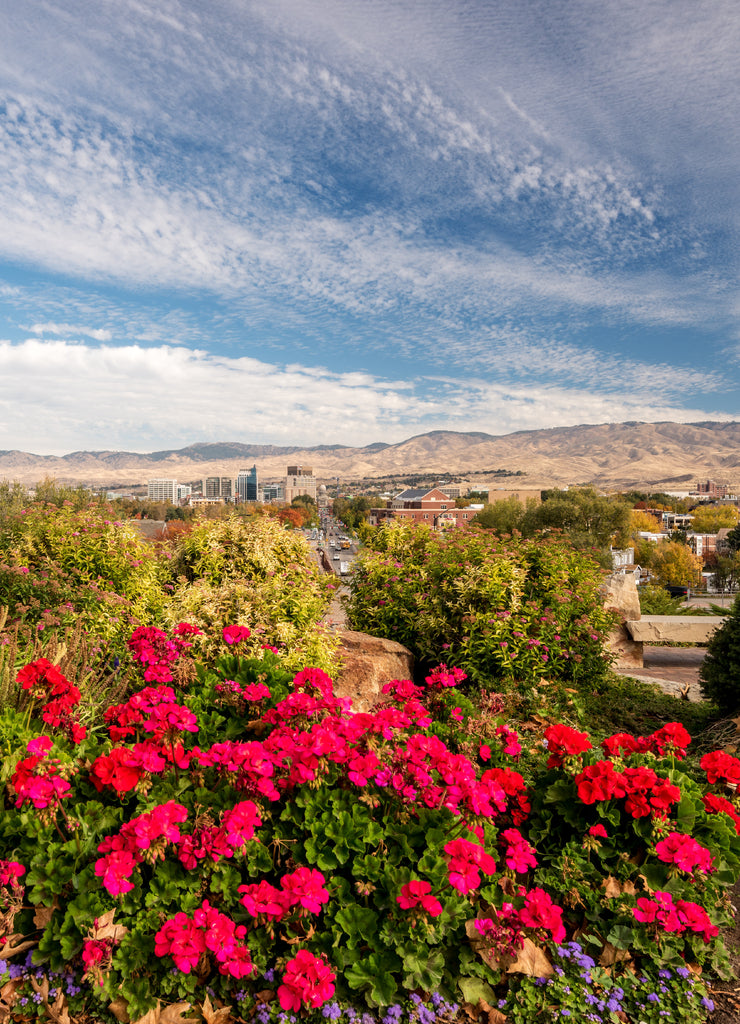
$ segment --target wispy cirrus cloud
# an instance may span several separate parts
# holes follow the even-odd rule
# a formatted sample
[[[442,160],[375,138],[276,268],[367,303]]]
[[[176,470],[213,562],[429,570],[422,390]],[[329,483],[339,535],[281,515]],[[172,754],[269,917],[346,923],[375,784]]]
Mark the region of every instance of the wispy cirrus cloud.
[[[737,335],[737,204],[740,131],[725,97],[738,91],[740,29],[729,0],[606,1],[597,10],[585,0],[566,5],[538,0],[451,4],[438,0],[269,0],[159,3],[27,0],[23,18],[10,18],[0,43],[0,277],[0,329],[19,345],[28,335],[95,342],[107,353],[194,351],[177,371],[209,380],[217,359],[303,368],[297,378],[276,369],[275,386],[298,385],[313,367],[345,416],[347,391],[331,374],[363,373],[381,393],[388,360],[410,380],[403,415],[380,403],[390,423],[426,424],[444,381],[480,377],[508,410],[507,394],[518,396],[512,423],[529,407],[522,386],[541,394],[564,416],[605,407],[662,410],[694,410],[716,398],[725,413],[736,408],[739,375],[730,353]],[[455,398],[465,415],[479,415],[469,400]],[[77,346],[95,368],[95,346]]]

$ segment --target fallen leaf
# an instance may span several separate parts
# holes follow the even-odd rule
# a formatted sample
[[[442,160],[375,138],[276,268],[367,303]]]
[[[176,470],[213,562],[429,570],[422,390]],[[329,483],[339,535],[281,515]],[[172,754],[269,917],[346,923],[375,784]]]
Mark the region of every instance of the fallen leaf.
[[[128,1002],[123,998],[119,998],[108,1004],[108,1009],[121,1024],[129,1024],[130,1020],[128,1013]]]
[[[484,1000],[481,999],[479,1003],[480,1010],[487,1015],[489,1024],[503,1024],[507,1019],[506,1015],[501,1013],[498,1009],[491,1006]]]
[[[14,946],[12,943],[16,940],[23,938],[22,934],[18,933],[6,937],[5,942],[0,948],[0,956],[3,959],[10,959],[15,955],[28,949],[34,947],[38,944],[33,940],[24,941]]]
[[[233,1019],[230,1006],[226,1006],[216,1009],[212,1006],[210,998],[207,993],[205,1000],[202,1005],[201,1010],[205,1024],[226,1024],[229,1020]]]
[[[53,903],[50,907],[44,906],[40,906],[36,908],[34,915],[33,922],[36,927],[40,929],[44,929],[50,921],[55,911],[59,906],[56,896]]]
[[[36,993],[41,995],[43,1001],[47,1003],[48,999],[49,987],[50,987],[48,978],[44,975],[40,985],[34,976],[30,976],[30,981],[33,988]]]
[[[162,1009],[159,1018],[160,1024],[191,1024],[196,1024],[199,1018],[193,1017],[186,1017],[183,1015],[191,1009],[191,1003],[187,1002],[178,1002],[180,1003],[171,1004]]]
[[[53,1004],[49,1004],[48,1001],[44,1004],[48,1014],[56,1024],[71,1024],[71,1019],[68,1012],[66,996],[61,987]]]
[[[599,962],[600,966],[607,967],[619,962],[631,960],[631,956],[628,950],[619,949],[607,941],[599,957]]]
[[[521,973],[528,976],[547,977],[554,975],[554,970],[543,950],[535,945],[529,938],[524,938],[522,947],[517,958],[507,969],[507,973]]]
[[[151,1009],[144,1015],[135,1022],[135,1024],[158,1024],[160,1017],[160,1009],[161,1005],[158,1000],[156,1007]]]
[[[104,940],[109,938],[118,943],[128,931],[126,926],[114,924],[115,908],[97,918],[90,933],[90,937],[95,940]]]
[[[605,891],[605,896],[608,898],[615,898],[622,895],[623,889],[619,881],[613,876],[609,876],[603,881],[602,886]]]

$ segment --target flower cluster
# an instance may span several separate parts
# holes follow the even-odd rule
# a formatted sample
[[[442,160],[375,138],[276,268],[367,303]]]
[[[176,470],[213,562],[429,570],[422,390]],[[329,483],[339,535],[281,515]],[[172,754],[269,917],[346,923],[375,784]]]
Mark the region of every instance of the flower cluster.
[[[422,911],[432,917],[438,917],[442,912],[442,905],[438,899],[432,895],[432,886],[428,881],[420,880],[413,880],[402,886],[401,893],[397,898],[397,902],[402,909],[413,909],[420,906]]]
[[[29,801],[36,809],[52,811],[58,807],[61,800],[71,797],[71,787],[69,781],[61,775],[62,767],[60,761],[49,756],[53,743],[48,737],[42,736],[28,742],[27,749],[29,756],[19,761],[11,778],[11,785],[16,794],[15,806],[20,808]]]
[[[591,749],[592,745],[588,735],[562,724],[555,724],[545,729],[544,738],[549,754],[547,768],[561,767],[566,757],[575,757]]]
[[[171,666],[192,643],[185,638],[202,633],[198,628],[186,623],[180,623],[175,628],[171,638],[162,630],[152,627],[138,627],[127,643],[134,659],[145,666],[144,679],[148,682],[171,682],[173,678]]]
[[[241,903],[250,915],[256,918],[261,916],[280,920],[294,908],[298,908],[298,914],[309,913],[319,913],[323,904],[329,900],[329,894],[325,886],[325,879],[321,872],[305,867],[300,867],[293,872],[285,875],[280,880],[280,890],[265,881],[240,886],[238,890],[242,894]]]
[[[62,729],[73,743],[78,744],[86,737],[86,729],[73,714],[81,698],[80,690],[73,684],[45,657],[23,666],[16,679],[23,689],[29,691],[33,698],[41,702],[41,717],[44,722],[53,727]]]
[[[287,963],[282,982],[277,991],[280,1006],[285,1010],[299,1010],[303,1004],[313,1008],[320,1006],[330,999],[335,990],[334,982],[336,977],[323,956],[317,957],[303,948]]]
[[[443,848],[447,859],[449,883],[452,887],[465,894],[480,886],[481,872],[487,875],[493,875],[496,870],[496,864],[492,856],[485,851],[483,846],[461,837],[448,842]]]
[[[740,759],[720,750],[704,754],[700,762],[700,766],[706,773],[709,784],[713,784],[721,780],[733,785],[740,783]]]
[[[238,644],[247,639],[251,636],[251,631],[246,627],[234,624],[223,627],[222,636],[225,643],[230,646]]]
[[[697,870],[705,874],[713,870],[713,862],[710,852],[690,836],[685,834],[674,832],[656,843],[656,853],[659,859],[665,863],[674,864],[683,871],[692,874]]]
[[[108,837],[99,844],[98,852],[105,855],[95,862],[95,874],[102,879],[102,883],[111,895],[117,896],[135,889],[130,879],[137,865],[146,859],[153,861],[163,856],[167,842],[177,843],[181,837],[178,825],[188,819],[187,809],[174,801],[169,801],[125,822],[117,834]]]
[[[706,910],[698,904],[680,899],[675,902],[670,892],[656,891],[649,897],[638,897],[637,905],[633,910],[633,915],[636,920],[647,924],[658,923],[665,932],[680,934],[688,930],[700,935],[706,944],[719,933],[718,927],[712,923]]]
[[[201,958],[210,953],[215,958],[220,973],[235,978],[244,978],[254,971],[249,948],[243,941],[248,931],[244,925],[236,925],[231,918],[214,908],[206,899],[190,919],[183,911],[165,922],[155,936],[155,954],[160,957],[171,956],[178,969],[184,973],[190,973],[198,964]]]
[[[653,769],[645,766],[628,767],[619,773],[612,761],[607,760],[585,767],[574,779],[580,800],[587,805],[615,798],[625,798],[625,809],[632,817],[665,816],[671,806],[679,802],[681,795],[679,787],[671,783],[669,779],[659,777]]]
[[[189,870],[195,869],[200,861],[208,858],[215,863],[222,858],[231,858],[254,837],[255,829],[263,823],[256,806],[252,801],[246,800],[238,803],[222,813],[220,825],[202,826],[197,828],[190,835],[181,835],[177,843],[178,859]]]

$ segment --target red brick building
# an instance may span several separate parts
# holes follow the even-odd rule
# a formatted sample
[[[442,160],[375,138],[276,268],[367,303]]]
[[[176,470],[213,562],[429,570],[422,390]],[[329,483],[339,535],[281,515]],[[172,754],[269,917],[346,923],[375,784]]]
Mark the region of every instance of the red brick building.
[[[425,524],[436,530],[440,530],[455,526],[464,526],[473,519],[482,506],[473,506],[466,508],[456,508],[454,499],[438,488],[427,490],[410,488],[402,492],[392,500],[386,509],[371,509],[369,519],[370,525],[377,525],[387,519],[402,519]]]

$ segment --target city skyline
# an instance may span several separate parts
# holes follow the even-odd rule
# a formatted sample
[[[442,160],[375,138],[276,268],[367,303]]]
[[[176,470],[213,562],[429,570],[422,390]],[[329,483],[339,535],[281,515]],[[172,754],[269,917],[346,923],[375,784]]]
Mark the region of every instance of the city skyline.
[[[483,0],[299,0],[117,2],[0,1],[5,31],[0,36],[0,448],[50,454],[107,449],[145,452],[205,441],[314,445],[392,443],[436,428],[494,434],[579,423],[724,420],[738,418],[739,129],[736,113],[740,19],[728,0],[605,1]]]

